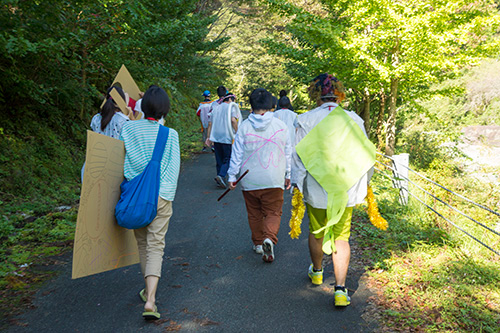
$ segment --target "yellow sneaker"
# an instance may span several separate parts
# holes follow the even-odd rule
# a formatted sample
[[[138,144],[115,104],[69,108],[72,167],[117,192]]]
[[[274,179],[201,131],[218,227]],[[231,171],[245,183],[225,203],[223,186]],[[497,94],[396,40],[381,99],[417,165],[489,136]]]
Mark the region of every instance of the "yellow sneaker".
[[[323,269],[320,270],[322,271],[317,272],[313,271],[313,265],[312,263],[309,267],[308,274],[309,278],[310,278],[312,283],[316,285],[321,285],[323,282]]]
[[[344,290],[337,290],[335,291],[334,302],[335,306],[340,307],[344,307],[349,305],[350,303],[350,296],[349,298],[347,289],[344,288]]]

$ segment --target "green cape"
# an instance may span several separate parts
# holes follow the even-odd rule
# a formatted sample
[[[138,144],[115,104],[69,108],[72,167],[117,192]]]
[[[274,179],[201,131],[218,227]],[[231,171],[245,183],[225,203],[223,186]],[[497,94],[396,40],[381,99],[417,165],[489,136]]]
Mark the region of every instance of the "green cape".
[[[374,144],[370,142],[362,130],[357,124],[340,106],[333,110],[302,139],[296,146],[296,150],[306,169],[325,190],[328,194],[327,215],[327,225],[316,232],[326,231],[323,243],[323,251],[328,254],[336,251],[332,233],[333,225],[339,222],[347,205],[348,197],[347,191],[360,180],[363,175],[374,165],[376,152]]]

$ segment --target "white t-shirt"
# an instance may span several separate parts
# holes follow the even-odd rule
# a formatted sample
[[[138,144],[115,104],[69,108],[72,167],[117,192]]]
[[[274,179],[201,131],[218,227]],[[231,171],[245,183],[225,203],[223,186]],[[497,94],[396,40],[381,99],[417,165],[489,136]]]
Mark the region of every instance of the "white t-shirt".
[[[199,112],[200,119],[203,127],[206,128],[208,127],[209,119],[209,114],[212,107],[212,102],[201,102],[197,110],[197,114]]]
[[[115,112],[111,120],[107,125],[104,130],[105,131],[101,130],[101,123],[102,117],[100,113],[96,114],[92,119],[90,127],[94,132],[108,136],[117,139],[119,139],[122,127],[129,119],[127,116],[120,112]]]
[[[274,116],[284,122],[287,126],[289,131],[290,141],[293,144],[295,141],[295,137],[296,127],[298,127],[298,118],[296,113],[288,109],[280,109],[276,111],[274,111]]]
[[[209,115],[209,120],[212,124],[210,135],[210,141],[214,142],[227,144],[231,144],[235,136],[235,132],[232,126],[231,119],[234,118],[238,119],[238,122],[241,122],[241,113],[239,108],[237,104],[233,102],[229,103],[223,103],[213,108],[211,113]]]

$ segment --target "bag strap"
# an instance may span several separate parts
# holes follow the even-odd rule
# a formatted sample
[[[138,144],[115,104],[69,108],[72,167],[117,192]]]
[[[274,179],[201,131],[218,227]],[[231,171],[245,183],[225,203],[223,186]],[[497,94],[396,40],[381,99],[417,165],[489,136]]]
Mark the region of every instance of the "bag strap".
[[[151,161],[152,160],[154,160],[160,162],[162,158],[166,145],[167,140],[169,135],[169,128],[159,124],[159,128],[153,153]]]

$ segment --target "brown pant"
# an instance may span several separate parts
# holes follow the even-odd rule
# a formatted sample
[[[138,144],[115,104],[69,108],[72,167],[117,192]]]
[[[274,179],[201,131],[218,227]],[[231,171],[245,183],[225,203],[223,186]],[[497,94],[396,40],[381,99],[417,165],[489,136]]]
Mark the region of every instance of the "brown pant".
[[[170,218],[172,215],[172,202],[159,197],[157,210],[157,214],[153,221],[148,226],[134,230],[139,252],[141,270],[144,277],[153,276],[161,277],[161,270],[165,244],[165,236],[167,232]]]
[[[275,245],[278,241],[277,234],[278,234],[282,212],[283,198],[283,194],[284,190],[280,188],[270,188],[267,189],[247,191],[243,191],[243,194],[247,210],[249,224],[252,234],[252,240],[255,245],[262,245],[263,241],[268,237]]]

